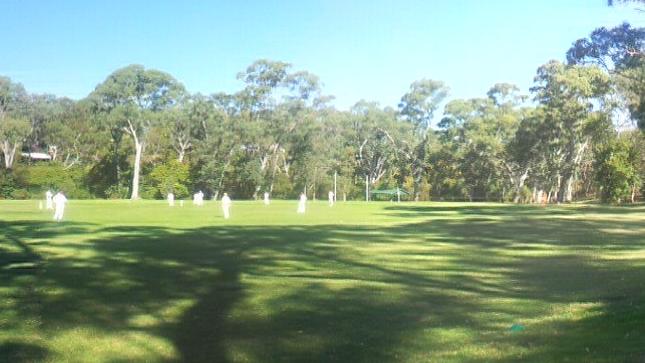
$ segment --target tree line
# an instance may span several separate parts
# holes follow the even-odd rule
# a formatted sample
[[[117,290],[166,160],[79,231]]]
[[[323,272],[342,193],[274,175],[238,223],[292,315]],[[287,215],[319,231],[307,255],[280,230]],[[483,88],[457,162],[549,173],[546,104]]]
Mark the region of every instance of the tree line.
[[[598,28],[587,38],[576,40],[566,55],[566,62],[550,61],[538,68],[529,95],[521,94],[514,84],[497,83],[481,98],[451,100],[445,104],[439,123],[432,125],[449,93],[449,87],[439,80],[424,79],[413,82],[396,109],[361,100],[345,112],[330,106],[331,97],[323,94],[319,77],[280,61],[258,60],[237,75],[245,86],[237,93],[191,94],[171,74],[133,64],[113,72],[86,97],[78,101],[49,95],[31,94],[7,77],[0,77],[0,144],[3,162],[0,177],[0,198],[38,198],[45,188],[61,188],[74,198],[160,198],[170,191],[182,199],[197,189],[216,199],[225,191],[237,198],[256,198],[266,191],[279,198],[292,198],[304,191],[312,198],[326,194],[337,180],[338,198],[363,199],[366,185],[372,189],[403,187],[417,200],[480,200],[524,202],[563,202],[598,197],[611,202],[633,201],[642,191],[645,178],[645,137],[633,124],[645,131],[645,77],[644,28],[635,28],[626,23],[612,29]],[[51,162],[34,161],[28,156],[35,151],[49,154]]]

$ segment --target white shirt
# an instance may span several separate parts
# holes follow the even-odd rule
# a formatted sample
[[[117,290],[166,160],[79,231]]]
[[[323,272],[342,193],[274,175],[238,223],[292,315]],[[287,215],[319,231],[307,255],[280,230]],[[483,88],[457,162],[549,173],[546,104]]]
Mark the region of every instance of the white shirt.
[[[222,204],[222,206],[226,208],[230,206],[231,204],[231,199],[227,196],[223,196],[221,200]]]
[[[67,198],[61,193],[57,193],[53,198],[53,201],[57,208],[64,207],[65,203],[67,202]]]

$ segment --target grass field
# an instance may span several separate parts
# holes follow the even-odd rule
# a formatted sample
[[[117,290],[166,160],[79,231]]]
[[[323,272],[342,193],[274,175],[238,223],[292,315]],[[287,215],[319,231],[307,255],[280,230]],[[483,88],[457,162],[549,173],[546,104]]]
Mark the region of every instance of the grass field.
[[[191,206],[169,208],[162,201],[70,201],[64,223],[50,222],[51,213],[38,210],[37,201],[0,201],[0,362],[64,361],[322,362],[645,362],[645,206],[613,207],[578,205],[545,208],[494,204],[439,203],[341,203],[330,209],[324,202],[310,204],[306,215],[296,215],[296,202],[277,201],[267,208],[259,202],[234,202],[231,220],[223,220],[217,204],[210,202],[202,208]]]

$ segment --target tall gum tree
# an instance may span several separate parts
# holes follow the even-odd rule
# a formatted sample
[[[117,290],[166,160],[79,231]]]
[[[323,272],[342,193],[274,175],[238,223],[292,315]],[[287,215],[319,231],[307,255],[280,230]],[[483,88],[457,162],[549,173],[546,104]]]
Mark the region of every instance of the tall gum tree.
[[[611,94],[611,82],[607,73],[595,66],[568,66],[557,61],[551,61],[539,68],[535,80],[536,85],[530,89],[534,94],[541,116],[541,123],[536,131],[539,135],[542,153],[550,155],[546,161],[554,177],[554,192],[559,202],[571,201],[574,184],[581,162],[591,148],[594,135],[600,134],[610,126],[610,116],[613,105],[608,96]]]
[[[442,101],[447,97],[449,89],[443,82],[429,79],[422,79],[412,83],[409,92],[403,95],[399,104],[399,113],[403,120],[407,121],[414,125],[416,131],[418,136],[417,141],[409,153],[412,166],[412,171],[414,182],[414,192],[415,200],[419,199],[420,190],[419,189],[427,168],[426,161],[426,152],[428,141],[428,133],[431,127],[431,123],[434,113]]]
[[[645,28],[633,27],[626,22],[616,27],[609,29],[602,27],[594,30],[588,38],[577,39],[567,53],[567,60],[569,64],[595,64],[609,72],[614,78],[618,91],[622,96],[633,120],[635,120],[640,128],[645,132]]]
[[[12,82],[9,78],[0,76],[0,147],[2,150],[4,161],[4,165],[7,170],[12,169],[16,153],[21,144],[29,134],[31,129],[28,119],[24,116],[28,97],[25,90],[21,84]]]
[[[105,81],[97,86],[90,96],[97,104],[100,110],[108,114],[108,120],[124,133],[128,135],[133,142],[135,150],[131,194],[131,200],[139,199],[139,186],[141,163],[148,136],[152,128],[159,120],[162,112],[176,105],[183,96],[185,92],[183,85],[166,72],[150,69],[146,69],[139,65],[131,65],[116,71],[107,77]]]

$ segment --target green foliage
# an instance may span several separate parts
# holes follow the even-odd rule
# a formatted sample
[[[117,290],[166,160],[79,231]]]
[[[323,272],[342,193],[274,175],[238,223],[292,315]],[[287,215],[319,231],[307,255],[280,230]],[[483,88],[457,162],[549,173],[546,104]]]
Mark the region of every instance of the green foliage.
[[[14,192],[19,189],[18,183],[15,179],[13,173],[3,170],[0,173],[0,199],[9,199],[14,197]]]
[[[76,167],[66,168],[62,165],[57,163],[38,163],[40,164],[26,166],[22,165],[16,168],[15,174],[21,185],[28,193],[28,197],[38,199],[42,199],[46,190],[50,190],[55,191],[62,190],[68,198],[75,199],[86,199],[92,196],[86,185],[87,170],[82,167]]]
[[[144,197],[164,198],[169,192],[174,193],[176,198],[184,198],[189,196],[188,186],[190,181],[189,176],[189,165],[185,163],[181,163],[176,160],[171,160],[154,167],[147,177],[150,179],[151,190],[148,190]]]
[[[599,148],[596,154],[596,180],[601,191],[601,196],[604,202],[620,203],[628,200],[642,182],[639,167],[641,162],[639,152],[631,141],[625,138],[617,138]]]

